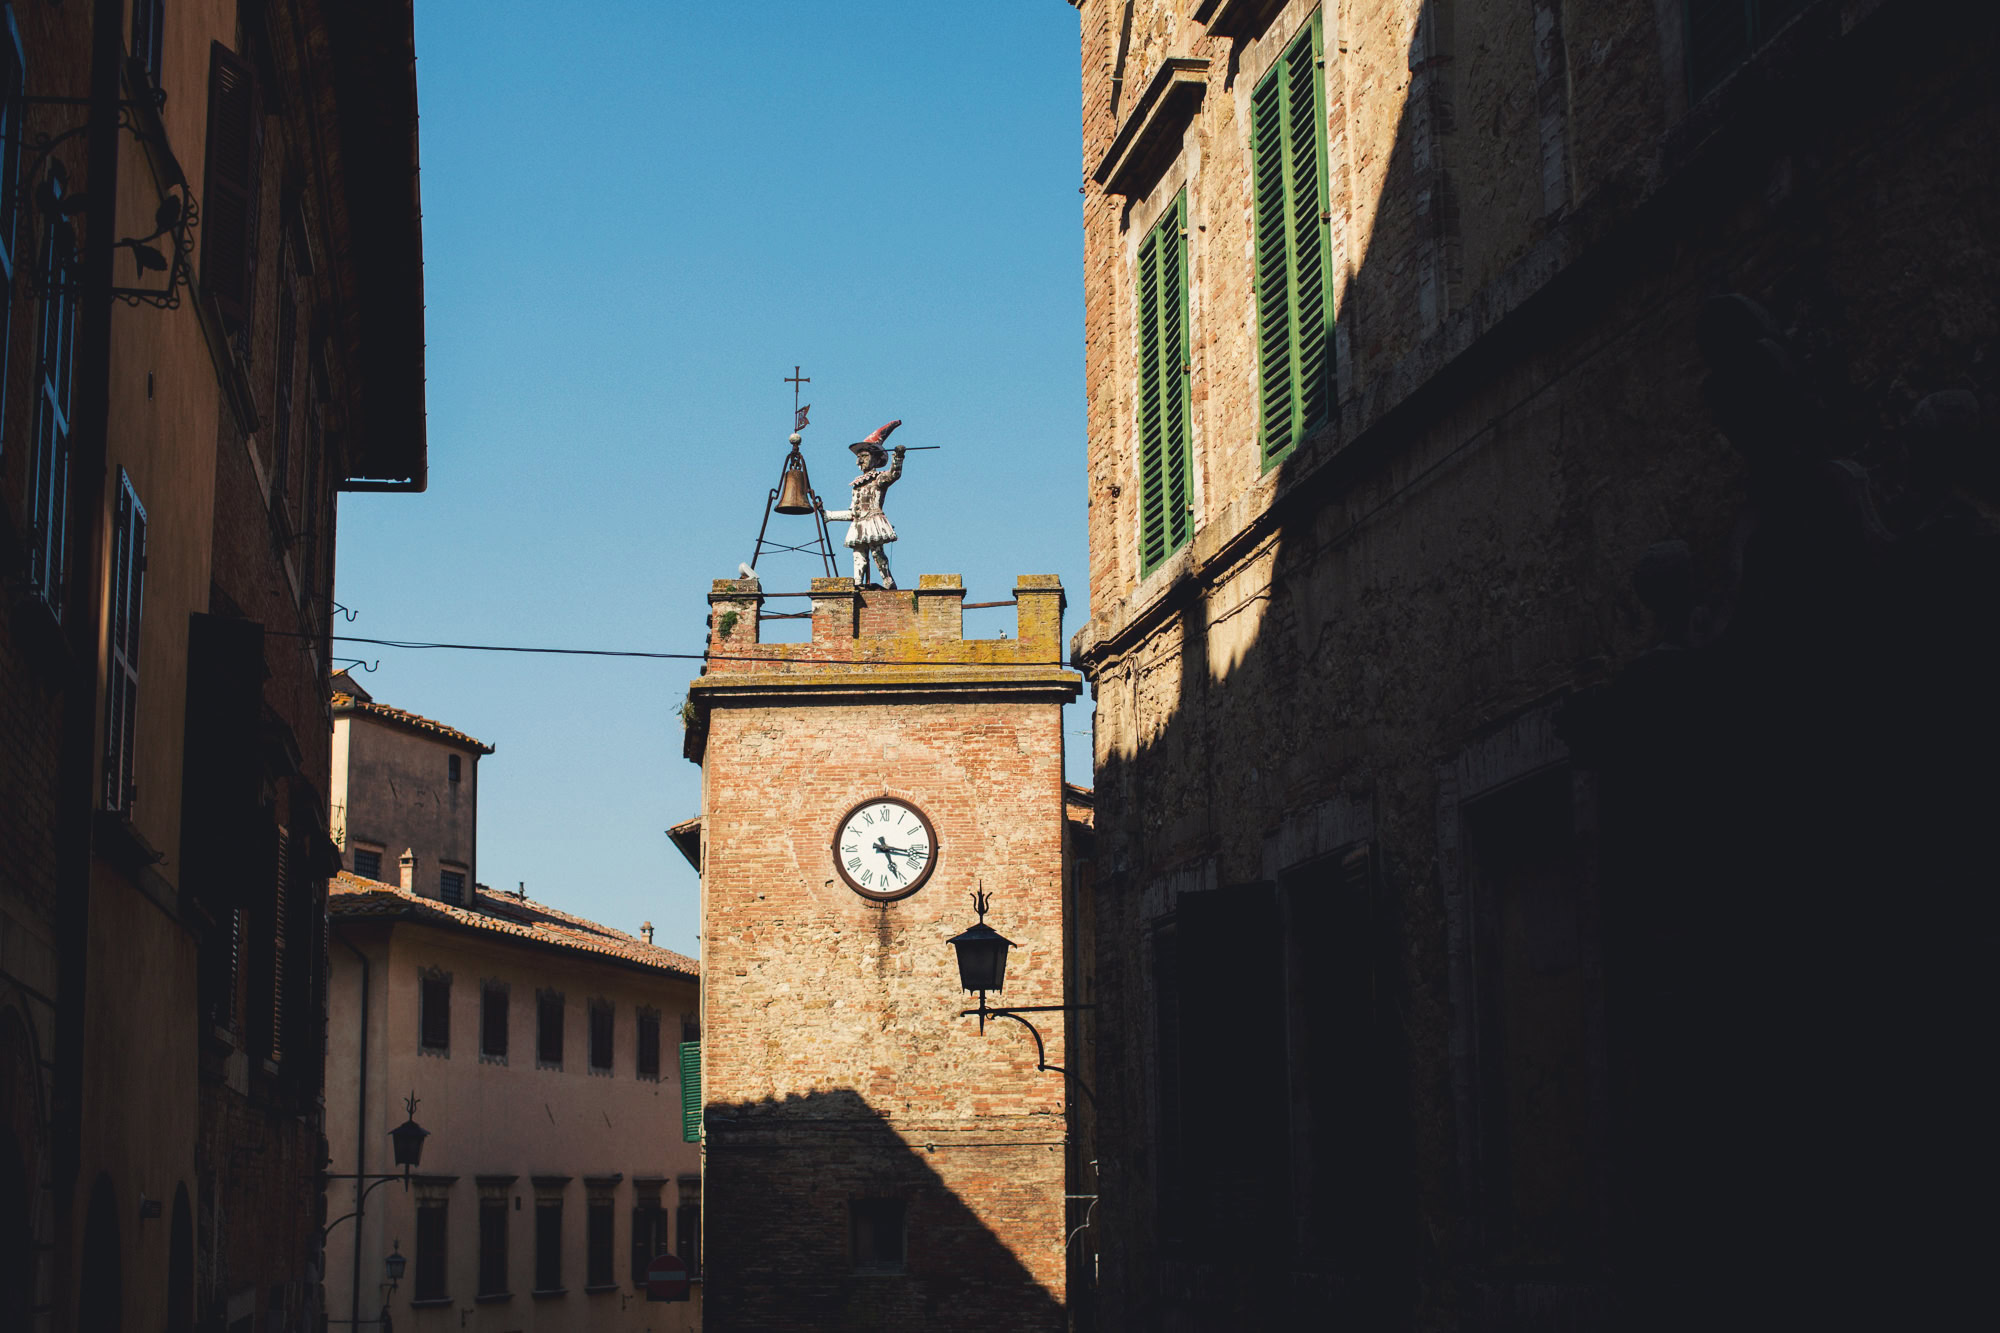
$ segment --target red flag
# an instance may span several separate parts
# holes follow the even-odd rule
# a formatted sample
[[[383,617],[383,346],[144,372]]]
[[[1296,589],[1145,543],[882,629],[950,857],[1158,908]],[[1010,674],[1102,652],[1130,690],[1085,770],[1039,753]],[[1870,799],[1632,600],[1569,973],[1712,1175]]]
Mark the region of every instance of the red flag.
[[[811,405],[807,404],[796,409],[794,431],[802,430],[808,424],[808,415]]]

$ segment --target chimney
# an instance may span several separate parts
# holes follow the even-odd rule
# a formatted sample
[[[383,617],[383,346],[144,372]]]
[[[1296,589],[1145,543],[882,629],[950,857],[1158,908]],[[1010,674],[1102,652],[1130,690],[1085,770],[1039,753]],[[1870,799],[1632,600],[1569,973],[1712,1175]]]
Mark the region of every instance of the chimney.
[[[649,921],[642,922],[640,932],[645,942],[649,945],[653,944],[654,931],[653,924]]]
[[[399,858],[400,886],[406,892],[415,893],[416,867],[416,860],[413,849],[406,849]]]

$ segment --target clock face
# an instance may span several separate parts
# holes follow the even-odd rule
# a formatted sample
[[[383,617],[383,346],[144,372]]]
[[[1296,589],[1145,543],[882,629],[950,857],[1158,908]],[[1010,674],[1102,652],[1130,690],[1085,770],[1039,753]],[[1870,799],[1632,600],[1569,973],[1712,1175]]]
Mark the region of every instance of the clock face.
[[[864,897],[880,901],[896,900],[917,890],[930,877],[937,854],[937,841],[927,817],[912,804],[893,797],[877,797],[854,808],[837,825],[831,847],[837,871],[846,884]]]

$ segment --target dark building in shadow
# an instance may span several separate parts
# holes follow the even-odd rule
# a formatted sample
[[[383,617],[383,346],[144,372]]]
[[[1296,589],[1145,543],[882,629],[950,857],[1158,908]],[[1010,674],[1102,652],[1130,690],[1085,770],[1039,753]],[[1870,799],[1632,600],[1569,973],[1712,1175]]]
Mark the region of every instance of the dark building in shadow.
[[[407,2],[18,0],[0,4],[0,1328],[12,1330],[319,1330],[326,879],[336,865],[326,823],[331,721],[327,709],[337,492],[424,488],[423,339],[413,26]]]
[[[1980,960],[1994,934],[1980,830],[1991,808],[2000,510],[1993,189],[1978,171],[2000,140],[1994,17],[1931,3],[1460,0],[1081,0],[1093,618],[1072,643],[1097,699],[1094,891],[1103,1326],[1124,1329],[1300,1327],[1520,1330],[1810,1326],[1838,1316],[1931,1324],[1967,1296],[1990,1154],[1972,1121],[1986,1071]]]
[[[704,1237],[711,1254],[730,1256],[722,1316],[730,1327],[781,1330],[966,1329],[998,1333],[1064,1327],[1063,1306],[980,1213],[1029,1217],[1047,1209],[1045,1181],[1066,1147],[1058,1133],[1032,1143],[941,1129],[935,1141],[916,1143],[854,1090],[838,1089],[754,1103],[708,1103],[704,1189],[712,1202]],[[951,1172],[979,1182],[978,1213],[940,1176],[940,1158]]]

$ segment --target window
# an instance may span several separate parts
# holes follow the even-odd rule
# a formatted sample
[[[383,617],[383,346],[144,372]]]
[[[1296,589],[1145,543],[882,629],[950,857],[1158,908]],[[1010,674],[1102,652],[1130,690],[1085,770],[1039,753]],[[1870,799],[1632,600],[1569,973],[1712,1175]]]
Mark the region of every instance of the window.
[[[677,1252],[691,1277],[700,1275],[701,1203],[701,1182],[699,1176],[682,1178],[678,1185],[678,1203],[676,1221],[678,1236]],[[666,1240],[662,1230],[661,1241]]]
[[[1589,1150],[1598,1132],[1593,1116],[1595,997],[1585,962],[1585,919],[1570,768],[1559,764],[1464,806],[1465,850],[1469,869],[1479,1203],[1488,1258],[1497,1267],[1517,1270],[1588,1269],[1597,1258],[1595,1166]]]
[[[418,1199],[416,1214],[416,1246],[414,1258],[414,1299],[418,1301],[440,1301],[448,1299],[447,1238],[447,1200],[441,1197],[424,1197]]]
[[[586,1288],[602,1289],[616,1285],[613,1270],[614,1229],[613,1200],[609,1197],[595,1196],[587,1204]]]
[[[201,211],[201,286],[230,324],[240,330],[248,324],[252,289],[251,276],[255,244],[257,175],[260,147],[253,75],[247,65],[220,43],[211,46],[204,204]]]
[[[850,1201],[850,1225],[853,1269],[859,1273],[902,1273],[905,1259],[905,1209],[903,1201],[898,1199],[857,1199]]]
[[[274,513],[290,518],[290,460],[295,379],[297,303],[289,275],[281,264],[276,356],[274,365],[275,391],[270,435],[272,452],[269,505]]]
[[[535,1212],[535,1294],[559,1294],[563,1292],[561,1252],[562,1248],[562,1199],[558,1196],[542,1196],[537,1198]]]
[[[509,1036],[509,1010],[510,990],[506,983],[487,980],[482,987],[480,1052],[483,1059],[505,1063],[508,1054]]]
[[[479,1207],[479,1223],[478,1296],[485,1297],[508,1294],[509,1290],[508,1257],[508,1221],[509,1199],[506,1185],[488,1186],[482,1183]]]
[[[561,1069],[563,1060],[564,997],[559,993],[551,991],[537,991],[537,1062],[540,1067]]]
[[[1138,405],[1141,572],[1147,574],[1191,536],[1191,403],[1186,256],[1186,193],[1182,192],[1147,236],[1139,249],[1136,307],[1138,323]]]
[[[76,291],[78,280],[74,229],[58,216],[47,223],[39,261],[45,290],[37,333],[36,416],[30,474],[28,579],[33,590],[58,620],[62,618],[66,589],[69,442]],[[64,179],[53,167],[46,187],[59,199],[64,191]]]
[[[636,1074],[639,1079],[657,1081],[660,1077],[660,1016],[658,1012],[650,1009],[640,1009],[637,1014]]]
[[[435,969],[424,969],[420,976],[419,1006],[420,1012],[420,1044],[422,1050],[448,1054],[450,1042],[450,975]]]
[[[1326,210],[1327,149],[1324,87],[1319,68],[1322,49],[1321,16],[1315,12],[1308,32],[1302,32],[1258,85],[1252,97],[1252,124],[1262,456],[1268,466],[1328,418],[1332,376],[1330,248]]]
[[[650,1199],[643,1196],[657,1189],[658,1182],[635,1182],[635,1191],[642,1197],[632,1211],[632,1229],[629,1254],[632,1285],[644,1287],[652,1258],[668,1250],[668,1218],[655,1193]]]
[[[450,782],[457,783],[461,781],[461,755],[451,753],[448,757],[448,778]]]
[[[381,881],[381,850],[376,848],[364,848],[356,847],[351,854],[354,874],[365,879]]]
[[[11,6],[0,10],[0,280],[9,299],[0,300],[0,385],[4,385],[8,349],[11,345],[11,321],[16,271],[20,208],[19,188],[25,60]],[[0,453],[4,453],[6,436],[4,415],[0,413]]]
[[[610,1001],[594,1000],[589,1004],[589,1067],[593,1072],[610,1073],[613,1066],[614,1011]]]
[[[160,86],[162,70],[162,36],[164,24],[164,0],[133,0],[131,56],[143,70],[148,81],[156,88]]]
[[[1698,98],[1710,90],[1745,60],[1803,6],[1805,0],[1686,0],[1684,11],[1688,74],[1691,95]]]
[[[1376,873],[1373,849],[1365,842],[1289,870],[1279,880],[1287,940],[1287,973],[1295,1091],[1303,1091],[1305,1163],[1301,1171],[1309,1230],[1353,1284],[1381,1282],[1404,1262],[1403,1237],[1414,1200],[1408,1161],[1407,1064],[1402,1058],[1398,998],[1403,950],[1396,945],[1396,911]]]
[[[121,466],[113,525],[108,616],[108,641],[103,808],[129,814],[136,794],[136,750],[134,736],[138,690],[140,633],[146,558],[147,519],[128,475]]]
[[[701,1074],[700,1041],[684,1041],[679,1049],[683,1124],[683,1141],[688,1142],[699,1142],[701,1138],[703,1111],[701,1087]]]
[[[466,874],[463,869],[447,869],[440,869],[439,886],[439,896],[442,901],[454,905],[462,905],[465,900],[465,890]]]

